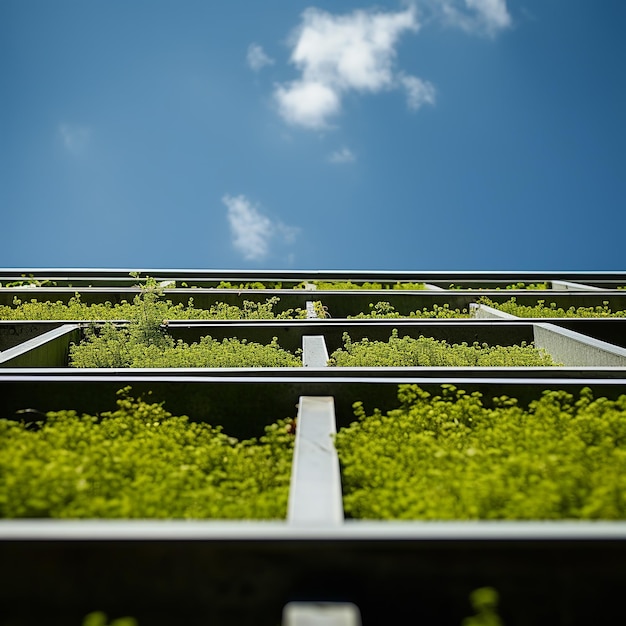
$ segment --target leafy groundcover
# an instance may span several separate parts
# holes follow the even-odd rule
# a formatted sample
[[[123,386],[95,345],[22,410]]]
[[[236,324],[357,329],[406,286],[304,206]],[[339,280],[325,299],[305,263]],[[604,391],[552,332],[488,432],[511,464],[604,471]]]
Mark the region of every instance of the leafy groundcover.
[[[329,365],[341,367],[370,367],[437,366],[469,367],[474,366],[552,366],[557,365],[546,351],[525,343],[511,346],[490,346],[486,344],[472,343],[450,344],[445,341],[422,336],[416,339],[408,336],[400,337],[394,328],[388,341],[371,341],[366,338],[354,343],[346,332],[343,336],[344,347],[333,352],[329,360]]]
[[[385,414],[377,411],[367,417],[360,402],[355,405],[358,420],[337,434],[336,443],[342,467],[345,512],[353,518],[434,520],[511,519],[525,520],[596,519],[616,520],[626,518],[626,394],[613,401],[603,397],[595,399],[587,387],[576,397],[562,390],[547,391],[525,409],[514,398],[494,397],[487,406],[479,392],[468,393],[451,385],[443,385],[441,394],[433,396],[416,385],[401,385],[398,394],[400,407]]]
[[[184,416],[173,416],[161,405],[131,398],[129,388],[120,392],[116,411],[94,415],[78,415],[73,411],[50,412],[43,421],[29,424],[5,419],[0,420],[0,518],[176,518],[191,519],[224,518],[269,519],[285,518],[286,514],[293,447],[293,420],[282,420],[268,426],[260,438],[240,441],[228,436],[218,427],[193,422]]]

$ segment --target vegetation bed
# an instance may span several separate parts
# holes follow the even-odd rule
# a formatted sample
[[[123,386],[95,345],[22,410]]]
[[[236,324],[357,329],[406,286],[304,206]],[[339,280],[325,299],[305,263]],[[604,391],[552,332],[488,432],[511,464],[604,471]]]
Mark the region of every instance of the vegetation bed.
[[[472,343],[450,344],[444,340],[421,336],[417,338],[406,336],[400,338],[395,328],[387,342],[364,339],[354,343],[347,332],[343,334],[344,346],[332,353],[328,362],[330,366],[345,367],[372,367],[389,366],[394,367],[413,366],[452,366],[459,367],[482,366],[551,366],[558,365],[545,350],[536,348],[530,344],[507,346],[490,346],[485,343]]]
[[[375,303],[370,303],[368,312],[363,312],[353,315],[347,317],[350,319],[367,319],[390,318],[410,318],[431,319],[435,318],[444,319],[469,318],[470,316],[468,309],[451,309],[447,303],[441,306],[435,304],[432,309],[426,307],[404,314],[396,310],[394,306],[390,303],[385,301],[380,301]]]
[[[534,305],[527,305],[519,304],[514,297],[505,302],[495,302],[483,296],[478,302],[512,315],[527,318],[555,317],[576,318],[593,318],[626,317],[626,310],[613,311],[605,301],[602,305],[588,307],[580,306],[576,307],[572,306],[566,309],[558,306],[553,302],[546,305],[546,300],[540,300]]]
[[[117,410],[99,415],[78,415],[73,411],[50,412],[42,422],[29,423],[0,419],[0,518],[174,518],[195,519],[218,518],[274,519],[286,517],[293,444],[293,420],[283,420],[267,427],[264,435],[257,439],[239,441],[223,433],[221,428],[191,421],[185,416],[173,416],[161,405],[131,398],[127,389],[120,391]]]
[[[192,319],[208,320],[227,319],[300,319],[306,317],[306,311],[299,309],[290,309],[283,311],[274,310],[280,299],[276,297],[269,298],[264,302],[243,301],[241,307],[221,302],[216,303],[208,309],[201,309],[194,306],[193,298],[189,298],[187,305],[180,303],[175,305],[169,300],[161,300],[158,294],[146,293],[135,297],[132,302],[89,304],[82,302],[78,293],[67,302],[39,301],[35,299],[25,302],[16,297],[13,301],[13,306],[0,305],[0,320],[127,320],[136,318],[147,304],[150,308],[152,313],[161,320]]]
[[[594,399],[590,388],[583,389],[578,397],[561,390],[545,391],[540,399],[523,409],[515,399],[504,396],[491,399],[488,407],[479,392],[468,393],[451,385],[442,385],[441,395],[432,395],[415,385],[400,385],[398,395],[400,407],[383,414],[377,410],[368,417],[361,403],[354,404],[358,421],[337,433],[336,444],[342,467],[345,511],[349,517],[377,519],[452,520],[504,519],[517,520],[605,519],[614,520],[626,518],[626,394],[614,401],[603,397]]]
[[[317,290],[423,290],[427,288],[423,282],[402,282],[398,281],[394,283],[366,282],[358,283],[350,281],[325,281],[317,280],[312,282],[315,286]]]
[[[73,344],[70,348],[69,362],[72,367],[153,368],[188,368],[203,367],[207,368],[224,367],[230,368],[241,367],[302,367],[302,359],[299,352],[294,354],[280,347],[276,337],[267,345],[236,338],[225,338],[221,342],[209,336],[202,337],[200,341],[188,344],[181,340],[176,341],[167,334],[164,329],[133,324],[127,327],[117,327],[111,324],[107,324],[99,330],[87,329],[85,340],[79,344]]]

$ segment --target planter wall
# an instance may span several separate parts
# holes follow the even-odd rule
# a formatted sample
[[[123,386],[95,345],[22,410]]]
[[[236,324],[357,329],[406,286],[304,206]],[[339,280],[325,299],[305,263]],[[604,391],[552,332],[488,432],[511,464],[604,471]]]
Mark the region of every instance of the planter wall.
[[[0,520],[0,558],[10,566],[0,570],[0,625],[78,624],[90,610],[104,610],[109,616],[134,615],[142,626],[173,624],[279,624],[285,607],[292,601],[353,603],[360,611],[364,625],[406,621],[456,625],[473,612],[467,598],[472,589],[490,584],[500,591],[503,622],[507,624],[587,624],[605,621],[622,612],[620,592],[626,580],[626,522],[449,522],[375,522],[344,520],[340,502],[340,476],[331,433],[354,420],[352,402],[363,401],[367,409],[394,407],[398,383],[411,382],[434,392],[445,382],[489,397],[506,394],[528,403],[546,389],[564,389],[575,392],[585,386],[612,399],[626,392],[625,367],[611,363],[550,368],[322,368],[323,354],[339,347],[344,330],[353,338],[387,339],[393,327],[410,336],[427,335],[453,342],[478,340],[509,345],[538,337],[535,329],[552,326],[624,348],[624,320],[475,320],[342,320],[380,299],[411,310],[445,304],[466,307],[477,298],[476,291],[434,290],[427,292],[316,292],[314,297],[328,307],[332,319],[284,321],[169,322],[169,333],[188,342],[206,333],[217,338],[235,336],[265,343],[275,335],[283,348],[307,347],[313,363],[304,368],[215,370],[74,370],[64,366],[69,342],[80,336],[80,327],[70,323],[11,323],[14,336],[28,340],[0,345],[0,417],[38,420],[46,411],[71,408],[88,413],[113,409],[117,389],[131,384],[134,393],[151,391],[155,401],[165,401],[168,411],[223,425],[225,432],[241,438],[259,435],[263,425],[300,412],[288,519],[282,522],[129,522],[21,520]],[[489,298],[559,299],[559,306],[587,306],[609,301],[613,308],[626,308],[626,295],[605,289],[608,284],[626,284],[625,273],[507,273],[212,272],[168,270],[144,273],[162,279],[217,281],[379,280],[458,284],[461,279],[479,284],[551,281],[552,290],[532,292],[489,290]],[[127,284],[124,271],[19,270],[22,274],[99,282],[103,285]],[[101,286],[86,290],[82,298],[132,299],[133,289]],[[281,305],[305,307],[313,294],[280,291]],[[201,293],[206,302],[223,301],[224,291],[178,290],[182,302]],[[247,298],[262,302],[275,291],[230,292],[233,304]],[[599,289],[557,289],[558,281],[588,284]]]

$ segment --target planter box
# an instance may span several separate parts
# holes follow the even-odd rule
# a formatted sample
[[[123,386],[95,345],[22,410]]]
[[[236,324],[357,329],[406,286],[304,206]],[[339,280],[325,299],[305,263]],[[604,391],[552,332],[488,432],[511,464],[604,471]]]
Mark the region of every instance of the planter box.
[[[0,597],[8,624],[37,624],[45,617],[49,624],[79,623],[81,616],[98,607],[111,615],[132,614],[145,624],[277,624],[287,602],[307,598],[352,602],[359,607],[365,624],[402,620],[409,612],[424,623],[457,624],[471,612],[466,599],[472,589],[487,584],[496,586],[502,595],[502,616],[524,623],[543,624],[564,623],[587,624],[618,610],[619,593],[626,571],[626,523],[545,522],[343,522],[338,514],[337,491],[340,478],[329,442],[333,430],[332,403],[328,397],[300,397],[299,455],[314,454],[291,489],[318,496],[304,501],[304,509],[292,504],[287,522],[138,522],[9,521],[0,521],[0,556],[12,566],[0,572]],[[380,401],[395,392],[398,381],[368,382],[347,379],[321,383],[339,401],[336,416],[340,425],[350,423],[349,406],[355,399],[378,398],[377,407],[394,406]],[[229,382],[232,398],[253,398],[258,390],[265,389],[266,412],[276,415],[279,404],[292,401],[299,392],[319,390],[320,380],[300,381],[291,385],[277,379]],[[168,407],[178,413],[194,384],[202,405],[223,401],[223,383],[204,378],[193,382],[154,379],[149,383],[157,400],[169,395],[180,404]],[[70,397],[87,406],[104,389],[137,382],[131,378],[111,376],[94,381],[86,379],[63,385],[65,407]],[[490,394],[538,396],[547,384],[531,380],[476,379],[468,386]],[[596,393],[612,397],[624,391],[622,380],[576,381],[552,379],[549,386],[574,390],[590,382]],[[30,398],[30,390],[9,377],[1,377],[1,396]],[[446,380],[410,380],[433,390]],[[233,423],[246,414],[246,408],[234,404]],[[29,380],[30,388],[55,382]],[[231,414],[225,427],[232,432]],[[391,606],[380,599],[394,597]],[[41,400],[54,401],[46,392]]]
[[[614,309],[624,308],[626,294],[605,288],[626,283],[626,276],[620,272],[509,273],[463,272],[255,272],[148,270],[143,273],[164,280],[186,281],[206,288],[166,290],[164,298],[185,302],[192,296],[198,308],[217,301],[265,301],[271,294],[281,297],[280,308],[305,308],[311,300],[321,300],[332,316],[331,320],[170,322],[169,331],[188,342],[201,335],[246,337],[263,344],[276,335],[282,347],[306,346],[312,362],[303,368],[77,370],[65,367],[63,353],[76,326],[59,322],[2,323],[12,338],[0,347],[0,416],[37,421],[45,411],[72,408],[82,413],[112,410],[117,389],[131,384],[134,394],[151,391],[154,401],[164,401],[168,411],[223,425],[226,432],[241,439],[260,434],[264,425],[300,412],[288,519],[274,522],[0,520],[0,557],[6,565],[0,573],[1,624],[15,626],[81,624],[84,614],[101,609],[112,618],[125,615],[137,616],[140,626],[183,624],[280,624],[284,608],[294,601],[351,603],[359,609],[364,625],[406,622],[457,626],[473,612],[467,597],[475,587],[496,586],[504,624],[590,624],[608,621],[622,612],[620,593],[626,579],[626,522],[371,522],[342,519],[339,474],[331,433],[354,420],[352,402],[363,401],[367,409],[395,407],[398,383],[414,383],[435,393],[443,382],[488,396],[508,395],[529,403],[545,389],[565,389],[574,393],[585,386],[612,399],[626,392],[626,368],[610,365],[545,368],[323,368],[323,355],[339,347],[344,330],[356,341],[364,337],[386,341],[394,327],[401,336],[422,334],[451,341],[483,341],[510,344],[534,339],[536,325],[550,325],[624,348],[624,319],[461,320],[345,320],[378,300],[389,301],[401,311],[447,304],[452,308],[466,308],[480,296],[555,301],[561,306],[595,306],[607,300]],[[540,291],[466,290],[327,292],[213,290],[209,285],[224,279],[232,282],[326,280],[409,281],[436,284],[497,284],[550,281],[553,288],[562,282],[601,288]],[[0,281],[31,272],[37,278],[66,278],[68,284],[98,284],[98,288],[83,288],[84,301],[129,300],[139,291],[128,286],[128,272],[108,270],[0,270]],[[0,296],[10,302],[19,291],[23,299],[42,298],[43,289],[1,289]],[[63,292],[70,298],[76,289],[59,287],[50,296]]]
[[[475,312],[478,319],[458,320],[372,320],[354,321],[336,320],[264,321],[246,321],[224,320],[217,322],[191,321],[173,321],[168,324],[168,333],[175,339],[191,344],[208,335],[219,341],[230,336],[267,345],[276,336],[281,348],[292,352],[303,347],[304,367],[324,367],[329,354],[343,346],[342,336],[346,331],[354,342],[367,338],[372,341],[387,341],[395,328],[400,337],[430,337],[450,343],[475,342],[506,346],[535,342],[536,347],[545,349],[556,361],[567,366],[626,367],[626,349],[553,324],[525,321],[481,305]],[[0,367],[67,367],[70,344],[82,340],[85,324],[67,324],[55,323],[50,331],[42,333],[30,340],[0,353]],[[611,329],[626,328],[626,320],[619,320],[619,325],[610,325],[615,320],[594,320],[596,329],[604,328],[604,333],[612,337]],[[23,323],[25,328],[44,330],[44,324]],[[10,324],[16,333],[23,327],[18,322]]]

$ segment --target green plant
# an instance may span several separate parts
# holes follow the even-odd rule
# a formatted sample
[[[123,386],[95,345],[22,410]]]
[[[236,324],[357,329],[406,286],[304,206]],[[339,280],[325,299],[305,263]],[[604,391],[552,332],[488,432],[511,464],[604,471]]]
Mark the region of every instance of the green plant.
[[[41,280],[35,278],[32,274],[27,277],[23,274],[22,275],[23,280],[11,281],[4,284],[4,287],[9,288],[29,287],[33,287],[56,286],[57,282],[46,279]],[[3,287],[2,283],[0,283],[0,287]]]
[[[282,289],[282,283],[278,282],[267,283],[255,282],[248,282],[236,284],[232,283],[228,281],[220,281],[216,288],[219,289],[234,289],[238,290],[255,289]]]
[[[473,590],[470,594],[470,602],[476,614],[464,619],[461,626],[502,626],[503,623],[499,616],[498,612],[499,594],[493,587],[484,587]]]
[[[594,307],[572,306],[567,309],[564,309],[553,302],[548,305],[545,304],[545,300],[540,300],[534,305],[527,305],[519,304],[515,297],[505,302],[495,302],[486,297],[481,297],[477,302],[519,317],[529,318],[554,317],[564,317],[569,318],[574,317],[593,318],[616,317],[626,317],[626,310],[612,311],[608,305],[608,300]]]
[[[507,290],[520,290],[524,289],[529,290],[545,290],[551,288],[548,282],[531,283],[519,282],[506,285],[503,287],[500,286],[490,287],[491,286],[474,288],[463,285],[450,284],[448,288],[450,290],[492,289],[499,290],[503,288]]]
[[[329,365],[341,367],[412,366],[455,366],[459,367],[478,366],[547,366],[556,365],[548,353],[533,346],[525,344],[510,346],[490,346],[486,344],[473,343],[449,344],[445,341],[440,341],[433,338],[421,336],[417,339],[407,336],[400,338],[395,328],[388,341],[371,341],[366,338],[354,343],[347,332],[343,334],[344,347],[333,352],[329,360]]]
[[[132,398],[127,388],[120,391],[116,410],[98,415],[78,415],[73,410],[48,413],[45,420],[34,424],[0,419],[0,517],[7,518],[250,518],[285,518],[293,447],[293,420],[280,420],[266,428],[263,437],[239,441],[223,433],[220,427],[190,421],[186,416],[174,417],[159,404]]]
[[[137,317],[137,309],[143,306],[144,294],[139,294],[130,302],[124,301],[117,303],[87,304],[81,301],[80,295],[76,294],[67,303],[46,301],[42,302],[35,299],[25,302],[16,297],[13,301],[13,306],[0,305],[0,319],[7,320],[128,320]],[[306,311],[301,309],[289,309],[276,313],[274,309],[280,300],[277,296],[269,298],[264,302],[243,301],[241,307],[221,302],[216,303],[207,309],[195,308],[193,297],[189,299],[187,304],[174,304],[169,300],[163,300],[159,293],[151,302],[152,310],[161,320],[190,319],[296,319],[306,318]]]
[[[137,626],[138,622],[135,618],[127,616],[118,618],[113,620],[109,623],[107,615],[99,610],[86,615],[81,626]]]
[[[159,289],[147,288],[135,300],[129,324],[123,326],[107,323],[100,329],[93,326],[85,329],[85,338],[81,343],[70,345],[69,364],[74,367],[244,367],[296,367],[302,364],[300,356],[281,349],[275,337],[268,346],[235,338],[227,338],[220,342],[209,336],[202,337],[199,342],[189,345],[181,340],[177,341],[167,334],[166,326],[163,322],[163,309]]]
[[[425,308],[412,311],[405,315],[395,310],[395,307],[388,302],[381,301],[369,304],[369,312],[363,312],[347,317],[351,319],[393,318],[465,318],[469,317],[469,313],[467,309],[451,309],[448,304],[440,305],[434,304],[432,309]]]
[[[312,281],[317,290],[387,290],[422,290],[426,288],[423,282],[402,282],[398,281],[394,283],[364,282],[360,283],[355,283],[351,281]]]
[[[335,439],[342,467],[345,511],[349,517],[384,519],[468,520],[475,519],[626,519],[626,394],[612,401],[604,397],[594,398],[590,388],[583,389],[577,397],[562,390],[550,390],[524,408],[513,398],[503,396],[484,401],[481,392],[470,393],[450,385],[442,385],[440,394],[434,395],[415,385],[400,385],[398,393],[399,407],[384,414],[378,410],[367,416],[361,403],[355,403],[356,422],[340,430]]]
[[[86,339],[79,344],[73,344],[70,348],[70,366],[75,367],[187,368],[200,367],[299,367],[303,364],[299,353],[293,354],[281,348],[276,337],[267,345],[232,338],[224,338],[221,342],[209,336],[202,337],[199,342],[188,344],[181,340],[175,341],[159,328],[143,328],[133,325],[129,327],[118,327],[107,323],[100,331],[86,328]]]

